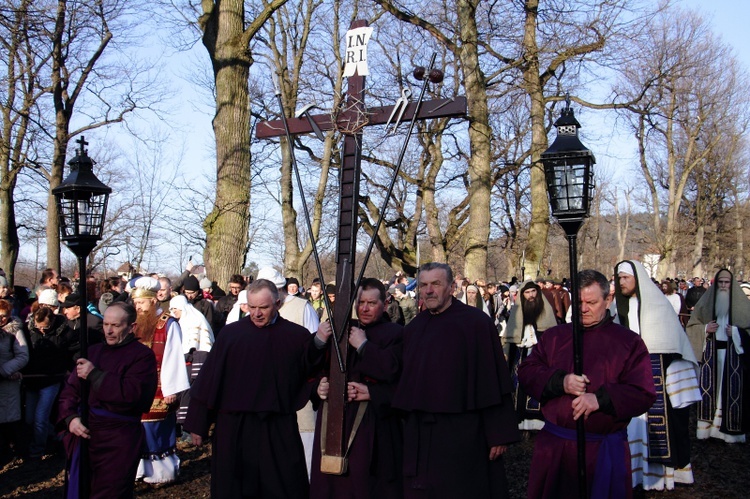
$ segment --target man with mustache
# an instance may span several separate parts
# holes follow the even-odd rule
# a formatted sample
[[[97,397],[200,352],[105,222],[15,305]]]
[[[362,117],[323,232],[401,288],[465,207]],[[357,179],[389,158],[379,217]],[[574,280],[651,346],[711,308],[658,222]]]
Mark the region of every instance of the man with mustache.
[[[183,353],[181,329],[177,320],[158,307],[157,294],[161,287],[159,281],[151,277],[140,277],[133,282],[130,295],[137,313],[136,326],[139,341],[153,350],[156,357],[159,379],[157,390],[150,409],[141,417],[146,434],[147,452],[143,455],[136,476],[148,483],[155,484],[167,483],[175,480],[178,473],[180,460],[176,454],[176,412],[178,408],[178,395],[190,387]]]

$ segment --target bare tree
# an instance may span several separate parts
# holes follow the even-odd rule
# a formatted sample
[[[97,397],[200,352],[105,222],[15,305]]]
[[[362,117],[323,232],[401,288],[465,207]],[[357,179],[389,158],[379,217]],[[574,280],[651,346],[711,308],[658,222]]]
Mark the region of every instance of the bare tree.
[[[714,127],[731,119],[739,96],[736,78],[730,76],[733,67],[731,54],[709,31],[706,22],[695,13],[672,11],[657,18],[651,26],[646,37],[635,48],[640,56],[624,73],[625,80],[620,89],[627,96],[644,95],[638,104],[628,107],[632,114],[631,125],[638,144],[640,168],[650,194],[655,246],[660,254],[659,278],[674,274],[676,243],[680,221],[679,215],[688,183],[695,170],[707,161],[712,150],[717,147],[721,134],[710,134]]]
[[[335,1],[332,11],[327,14],[319,12],[321,3],[307,0],[289,3],[277,10],[267,23],[267,41],[270,51],[269,64],[279,80],[283,106],[287,117],[293,116],[300,98],[310,98],[312,103],[326,95],[331,95],[335,109],[341,100],[344,79],[340,70],[342,66],[338,15],[341,6]],[[285,274],[301,279],[304,265],[313,249],[306,224],[298,220],[298,213],[295,207],[295,182],[287,137],[280,137],[281,164],[280,169],[280,201],[283,231],[283,266]],[[319,170],[316,182],[313,176],[308,177],[309,185],[315,185],[316,189],[299,193],[300,198],[304,198],[310,212],[313,237],[317,240],[319,236],[324,202],[330,171],[336,160],[335,155],[340,134],[332,130],[326,133],[322,148],[307,146],[299,136],[292,145],[303,153],[295,155],[301,170],[305,163],[310,163],[313,171]],[[309,59],[318,60],[320,55],[329,60],[328,64],[316,65],[312,71],[303,72],[305,65],[310,66]],[[329,41],[316,50],[307,48],[313,31],[320,31],[312,42],[323,40]],[[324,51],[322,47],[331,47],[331,53]],[[326,21],[332,21],[329,28],[324,28]],[[325,89],[326,84],[331,84],[330,90]]]
[[[374,0],[399,19],[425,30],[451,51],[460,62],[460,70],[469,105],[471,153],[469,161],[470,196],[465,269],[469,275],[485,274],[487,244],[490,224],[491,156],[491,141],[494,132],[489,122],[488,101],[497,87],[509,85],[523,91],[529,103],[529,118],[531,125],[531,137],[528,145],[531,168],[531,213],[526,250],[527,269],[539,267],[545,251],[549,214],[543,170],[540,160],[541,154],[547,147],[547,132],[549,125],[548,102],[560,99],[561,82],[568,81],[568,89],[577,85],[579,69],[595,55],[600,55],[610,42],[621,36],[632,35],[633,16],[623,21],[629,1],[543,2],[532,0],[517,2],[501,12],[494,3],[471,0],[457,0],[441,4],[438,10],[435,5],[423,6],[399,3],[389,0]],[[544,16],[540,16],[540,3],[544,4]]]
[[[617,261],[619,262],[625,259],[625,250],[630,226],[631,206],[631,196],[633,191],[633,187],[624,187],[623,192],[625,202],[623,214],[620,204],[618,187],[614,189],[612,195],[613,200],[612,205],[615,217],[616,225],[616,231],[618,246],[618,252]]]
[[[16,222],[16,202],[14,198],[19,175],[22,169],[37,158],[38,152],[34,147],[34,142],[42,133],[39,123],[38,112],[43,105],[42,100],[44,93],[42,88],[43,72],[50,57],[49,51],[45,53],[43,36],[44,20],[42,13],[34,8],[35,2],[27,0],[17,3],[4,1],[0,18],[0,58],[3,62],[3,76],[0,88],[2,122],[0,136],[0,266],[8,273],[9,282],[13,283],[14,270],[19,251],[19,240]]]
[[[58,0],[50,36],[52,49],[50,85],[48,89],[51,94],[54,107],[54,134],[51,138],[53,145],[51,164],[48,175],[49,185],[47,221],[47,266],[59,269],[60,261],[59,225],[52,190],[62,182],[69,141],[75,136],[90,130],[123,122],[128,115],[139,109],[147,108],[160,98],[159,87],[150,75],[151,67],[127,59],[121,64],[105,57],[105,52],[112,52],[111,43],[117,35],[123,47],[133,41],[135,17],[139,2],[130,0],[95,0],[91,2],[70,2],[66,0]],[[75,112],[80,105],[79,114],[86,116],[81,125],[71,130]]]

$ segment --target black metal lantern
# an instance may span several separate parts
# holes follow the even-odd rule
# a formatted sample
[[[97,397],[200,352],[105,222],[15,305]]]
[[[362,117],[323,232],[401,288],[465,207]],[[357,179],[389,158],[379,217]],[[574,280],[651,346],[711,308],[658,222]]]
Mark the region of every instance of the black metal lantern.
[[[75,157],[69,161],[70,172],[60,185],[53,189],[51,194],[55,195],[61,233],[61,238],[73,253],[80,257],[88,255],[102,237],[103,230],[108,200],[111,188],[101,182],[93,173],[93,160],[89,157],[85,148],[87,143],[82,136],[77,142],[80,146]]]
[[[596,161],[592,152],[582,144],[578,136],[579,125],[570,106],[570,101],[568,97],[561,116],[555,123],[557,130],[557,138],[541,156],[544,167],[552,214],[558,221],[566,232],[579,229],[583,221],[588,215],[594,187],[592,166]]]
[[[540,156],[544,166],[545,174],[552,214],[564,230],[568,241],[572,322],[573,322],[574,374],[581,376],[584,372],[582,336],[583,330],[581,322],[577,259],[577,234],[584,220],[588,215],[594,187],[592,165],[596,162],[593,153],[581,143],[578,137],[579,124],[570,106],[570,98],[566,95],[566,105],[560,117],[555,123],[557,130],[557,137],[550,147]],[[579,497],[584,499],[588,497],[586,469],[584,417],[580,417],[576,422]]]
[[[80,146],[75,157],[69,161],[70,172],[60,185],[53,189],[52,193],[55,197],[60,226],[61,239],[77,257],[80,277],[78,287],[80,314],[79,356],[85,360],[88,356],[89,334],[87,316],[86,260],[89,254],[101,239],[109,195],[113,191],[93,174],[93,160],[87,155],[85,138],[82,136],[77,142]],[[81,439],[81,464],[79,476],[79,490],[82,497],[88,497],[89,491],[88,453],[87,440]],[[88,426],[88,400],[89,386],[87,380],[80,379],[81,394],[80,409],[82,425]]]

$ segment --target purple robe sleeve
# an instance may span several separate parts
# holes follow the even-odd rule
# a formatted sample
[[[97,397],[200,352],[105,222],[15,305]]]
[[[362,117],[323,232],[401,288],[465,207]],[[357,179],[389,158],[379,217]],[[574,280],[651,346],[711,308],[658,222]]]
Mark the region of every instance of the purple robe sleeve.
[[[76,372],[72,372],[63,382],[63,386],[59,396],[57,416],[55,419],[55,426],[58,431],[64,431],[68,430],[68,424],[70,420],[79,415],[80,393],[80,385]]]
[[[545,388],[553,376],[559,369],[552,365],[551,359],[549,359],[546,349],[546,342],[542,340],[538,344],[534,346],[530,355],[519,364],[518,373],[519,383],[527,394],[537,400],[541,400]]]
[[[92,394],[101,402],[106,405],[125,406],[129,408],[136,406],[139,412],[147,412],[156,393],[157,383],[157,369],[155,356],[151,349],[140,352],[138,356],[121,371],[103,370],[96,368],[90,375]]]
[[[620,418],[631,418],[644,413],[652,406],[656,398],[650,356],[645,344],[640,340],[634,343],[634,347],[625,361],[625,367],[616,383],[604,383],[602,386],[607,392],[615,409],[616,416]]]

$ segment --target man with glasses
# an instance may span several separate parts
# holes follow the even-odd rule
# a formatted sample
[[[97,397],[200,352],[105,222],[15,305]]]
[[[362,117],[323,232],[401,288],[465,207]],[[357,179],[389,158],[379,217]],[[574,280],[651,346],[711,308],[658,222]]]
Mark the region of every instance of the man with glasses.
[[[743,374],[745,353],[750,350],[750,302],[729,270],[723,268],[715,276],[714,285],[707,290],[696,304],[687,326],[687,332],[696,355],[701,361],[699,371],[702,398],[698,406],[697,438],[702,439],[713,437],[730,443],[745,442],[745,434],[750,426],[750,417],[746,410],[750,395]]]
[[[239,293],[245,288],[245,281],[243,275],[235,274],[229,279],[229,293],[219,299],[216,305],[216,311],[218,315],[217,320],[217,327],[214,332],[218,334],[218,330],[225,325],[229,313],[237,302]]]

